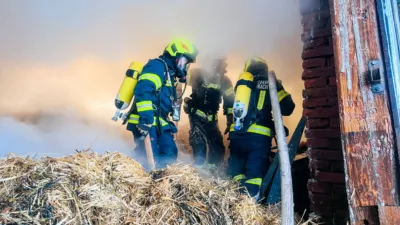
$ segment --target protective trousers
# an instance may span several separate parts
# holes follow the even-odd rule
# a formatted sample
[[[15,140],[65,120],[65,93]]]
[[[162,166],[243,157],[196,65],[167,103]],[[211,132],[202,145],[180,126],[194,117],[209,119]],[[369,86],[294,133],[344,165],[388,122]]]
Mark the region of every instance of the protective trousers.
[[[271,138],[263,135],[245,133],[239,138],[231,138],[229,147],[230,149],[230,156],[228,160],[228,170],[231,177],[247,189],[248,193],[253,197],[258,194],[262,181],[262,179],[266,173],[269,165],[269,156],[271,149]]]
[[[157,134],[156,127],[153,126],[149,132],[153,155],[156,169],[160,169],[164,168],[168,165],[175,163],[177,159],[178,154],[178,150],[172,134],[170,130],[166,130],[162,131],[160,135]],[[140,140],[141,135],[137,129],[133,129],[134,141],[136,145],[134,153],[134,159],[139,161],[144,167],[148,171],[150,170],[147,160],[145,145],[143,140]]]
[[[195,115],[189,116],[190,122],[190,126],[191,128],[189,134],[189,142],[191,146],[193,151],[194,165],[200,166],[204,164],[206,160],[207,156],[207,144],[208,146],[208,160],[207,164],[218,166],[221,164],[224,159],[225,149],[223,142],[223,137],[219,129],[218,125],[218,121],[212,121],[208,122],[203,120]]]

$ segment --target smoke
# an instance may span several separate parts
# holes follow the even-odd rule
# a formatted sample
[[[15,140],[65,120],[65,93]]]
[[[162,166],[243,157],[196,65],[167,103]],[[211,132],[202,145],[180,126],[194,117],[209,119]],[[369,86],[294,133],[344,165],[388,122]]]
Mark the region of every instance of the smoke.
[[[110,151],[121,151],[130,154],[134,146],[131,135],[121,124],[110,121],[114,111],[114,98],[123,79],[126,70],[132,60],[146,61],[161,54],[166,44],[174,37],[185,37],[195,43],[200,51],[198,63],[191,66],[197,68],[208,53],[223,52],[228,55],[228,75],[234,84],[248,56],[258,55],[266,59],[270,67],[283,82],[285,89],[291,93],[296,103],[294,115],[283,120],[292,131],[301,117],[302,107],[301,91],[303,87],[300,79],[301,69],[301,27],[298,1],[280,0],[230,1],[226,0],[182,1],[125,1],[121,0],[110,2],[94,0],[57,2],[45,0],[29,1],[1,1],[0,6],[0,27],[2,31],[0,41],[0,155],[9,152],[32,155],[37,153],[62,155],[90,147],[99,152]],[[187,126],[187,117],[184,113],[178,126],[184,130]],[[225,120],[221,111],[219,123],[222,131],[225,129]],[[190,95],[190,88],[187,88],[184,96]]]

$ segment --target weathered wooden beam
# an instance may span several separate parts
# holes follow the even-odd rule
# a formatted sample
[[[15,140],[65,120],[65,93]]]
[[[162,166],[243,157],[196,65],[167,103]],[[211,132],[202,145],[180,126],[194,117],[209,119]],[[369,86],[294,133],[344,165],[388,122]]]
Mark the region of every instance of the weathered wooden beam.
[[[391,109],[395,133],[398,152],[400,153],[399,143],[400,145],[400,103],[399,105],[400,97],[400,29],[400,25],[398,7],[396,0],[378,0],[377,3],[378,20],[381,33],[381,37],[383,45],[383,52],[385,64],[385,79],[387,83],[390,99]]]
[[[339,110],[341,125],[342,148],[344,152],[346,179],[347,191],[350,210],[350,217],[352,224],[363,219],[362,216],[369,213],[358,213],[357,207],[384,205],[396,205],[398,200],[398,192],[396,184],[394,145],[392,123],[389,110],[387,91],[385,90],[381,93],[373,93],[371,85],[368,81],[368,63],[373,60],[378,60],[382,64],[381,49],[377,24],[375,1],[365,0],[331,0],[332,28],[339,103]],[[384,72],[383,66],[379,66],[380,72]]]
[[[380,224],[391,225],[395,225],[399,224],[400,218],[400,207],[396,206],[381,206],[380,208],[379,206],[380,221],[381,219]]]

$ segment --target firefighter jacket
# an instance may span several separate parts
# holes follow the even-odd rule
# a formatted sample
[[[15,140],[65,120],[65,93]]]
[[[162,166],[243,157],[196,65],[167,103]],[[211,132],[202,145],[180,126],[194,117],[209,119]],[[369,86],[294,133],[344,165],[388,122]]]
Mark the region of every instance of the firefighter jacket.
[[[139,75],[138,82],[135,88],[134,93],[135,99],[134,99],[132,112],[129,117],[127,129],[132,131],[137,124],[151,124],[157,127],[158,131],[170,130],[174,133],[177,132],[177,128],[175,127],[174,123],[169,120],[169,116],[172,111],[172,105],[175,97],[176,99],[175,79],[168,74],[167,71],[168,67],[172,68],[171,63],[168,58],[163,58],[163,60],[157,58],[149,60],[147,64],[143,68],[142,73]]]
[[[248,112],[244,120],[244,129],[241,131],[234,131],[234,125],[231,125],[230,132],[230,137],[231,139],[238,135],[245,133],[252,133],[266,136],[271,137],[275,132],[274,124],[272,114],[272,109],[269,90],[268,75],[267,74],[263,75],[259,75],[255,76],[253,81],[245,81],[247,84],[251,89],[251,94],[248,108]],[[295,104],[292,99],[291,95],[285,90],[281,82],[278,80],[276,84],[277,88],[278,100],[280,105],[281,111],[282,116],[290,116],[295,108]],[[239,79],[234,89],[236,93],[236,87],[244,82],[244,81]]]
[[[224,75],[221,76],[217,75],[209,74],[205,71],[200,69],[201,70],[191,70],[190,76],[189,85],[192,86],[192,92],[190,96],[191,100],[186,100],[184,105],[185,113],[190,114],[192,113],[205,119],[209,122],[217,120],[218,115],[217,115],[220,108],[220,104],[223,99],[223,114],[227,116],[227,117],[232,115],[232,107],[234,100],[234,93],[232,83],[228,77]]]

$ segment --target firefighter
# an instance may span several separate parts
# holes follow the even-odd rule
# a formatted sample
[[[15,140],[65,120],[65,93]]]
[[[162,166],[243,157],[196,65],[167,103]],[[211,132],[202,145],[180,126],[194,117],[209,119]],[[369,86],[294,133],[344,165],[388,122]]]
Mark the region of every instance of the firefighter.
[[[208,63],[202,69],[192,69],[189,74],[190,82],[190,86],[192,86],[192,94],[184,99],[184,112],[188,115],[190,123],[189,142],[192,148],[194,161],[194,166],[199,167],[204,166],[210,168],[218,167],[224,161],[225,149],[223,142],[223,138],[218,125],[218,113],[222,99],[223,101],[223,113],[226,117],[227,121],[227,126],[224,132],[225,136],[228,132],[233,121],[232,116],[232,106],[234,98],[234,94],[231,80],[225,75],[227,66],[226,56],[208,56]],[[208,150],[208,158],[207,155],[207,148]]]
[[[188,69],[191,63],[195,63],[198,52],[197,48],[193,44],[186,40],[177,39],[170,42],[165,49],[162,55],[157,58],[149,60],[144,66],[134,90],[135,97],[127,125],[127,129],[133,133],[135,145],[135,158],[143,163],[144,167],[148,169],[146,161],[146,153],[143,140],[140,138],[149,134],[151,142],[154,159],[157,169],[163,168],[167,165],[176,162],[178,151],[173,135],[177,132],[177,128],[174,123],[170,120],[169,116],[177,116],[172,113],[179,113],[180,108],[176,108],[177,99],[176,90],[176,85],[178,82],[185,83]]]
[[[230,156],[228,160],[228,170],[233,179],[239,182],[241,186],[246,188],[250,196],[257,200],[259,196],[259,190],[262,182],[262,178],[267,171],[269,164],[269,156],[271,148],[272,137],[275,131],[272,115],[272,110],[268,82],[268,67],[266,61],[259,57],[251,57],[246,61],[244,70],[239,77],[235,87],[235,102],[233,108],[233,112],[235,123],[231,127],[229,135],[230,141]],[[277,84],[278,98],[281,110],[282,116],[287,116],[291,115],[295,107],[295,105],[290,94],[283,88],[282,84],[279,80]]]

